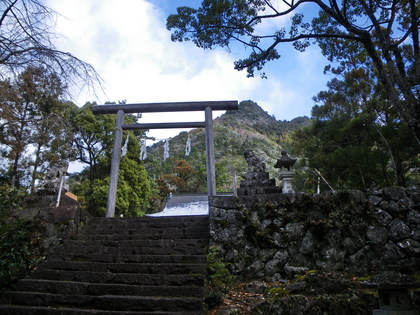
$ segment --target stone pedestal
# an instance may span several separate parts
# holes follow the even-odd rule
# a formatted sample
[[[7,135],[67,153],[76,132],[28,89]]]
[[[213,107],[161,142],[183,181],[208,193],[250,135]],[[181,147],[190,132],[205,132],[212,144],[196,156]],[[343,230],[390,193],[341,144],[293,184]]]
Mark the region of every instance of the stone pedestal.
[[[292,185],[292,180],[294,176],[294,172],[283,169],[280,173],[279,178],[281,182],[282,192],[283,193],[294,193],[294,191]]]

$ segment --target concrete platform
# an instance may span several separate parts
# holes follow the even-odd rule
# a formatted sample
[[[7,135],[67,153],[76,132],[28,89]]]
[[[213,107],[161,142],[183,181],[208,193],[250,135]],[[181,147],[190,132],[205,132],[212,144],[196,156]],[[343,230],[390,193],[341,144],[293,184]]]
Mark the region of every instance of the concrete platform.
[[[207,194],[174,194],[169,198],[165,207],[163,211],[156,213],[148,215],[153,217],[168,216],[193,215],[209,215],[208,202],[208,198]]]

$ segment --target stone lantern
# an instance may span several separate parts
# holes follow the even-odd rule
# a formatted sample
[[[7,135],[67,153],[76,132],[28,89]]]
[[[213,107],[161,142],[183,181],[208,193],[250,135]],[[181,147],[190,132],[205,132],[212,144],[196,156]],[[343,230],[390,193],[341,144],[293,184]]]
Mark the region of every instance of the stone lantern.
[[[292,169],[297,160],[298,159],[293,159],[289,157],[286,151],[282,151],[281,154],[281,158],[277,160],[277,162],[274,167],[276,168],[280,168],[280,173],[279,178],[281,181],[282,193],[293,193],[292,180],[293,176],[294,178],[294,173],[293,169]]]

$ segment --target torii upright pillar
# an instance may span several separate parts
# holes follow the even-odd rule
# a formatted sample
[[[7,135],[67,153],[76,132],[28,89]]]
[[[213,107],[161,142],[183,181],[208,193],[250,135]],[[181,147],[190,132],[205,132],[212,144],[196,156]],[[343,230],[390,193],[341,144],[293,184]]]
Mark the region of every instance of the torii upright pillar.
[[[121,155],[122,139],[123,133],[122,126],[124,122],[124,113],[122,110],[118,110],[116,117],[116,124],[114,136],[114,140],[112,158],[111,163],[110,176],[110,180],[108,192],[107,203],[106,217],[114,217],[115,211],[116,202],[116,198],[118,179],[119,170]]]
[[[214,146],[213,128],[212,111],[211,107],[207,107],[205,110],[205,115],[206,135],[205,139],[206,143],[206,152],[207,174],[207,178],[208,196],[212,196],[216,195],[216,190],[215,169]]]

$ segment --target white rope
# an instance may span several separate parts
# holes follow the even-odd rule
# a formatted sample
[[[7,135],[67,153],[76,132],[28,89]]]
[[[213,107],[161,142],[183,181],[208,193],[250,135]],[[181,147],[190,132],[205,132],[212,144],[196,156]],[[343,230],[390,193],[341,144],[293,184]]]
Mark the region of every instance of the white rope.
[[[166,139],[165,142],[164,146],[164,150],[163,159],[164,161],[169,158],[169,139]]]
[[[139,159],[143,161],[144,160],[147,158],[147,152],[146,139],[142,139],[141,142],[141,148],[140,152]]]
[[[121,157],[125,156],[127,153],[127,149],[129,137],[129,136],[128,134],[125,142],[121,150]]]
[[[191,151],[191,141],[190,136],[188,133],[188,137],[185,150],[185,155],[188,156],[190,155]]]

